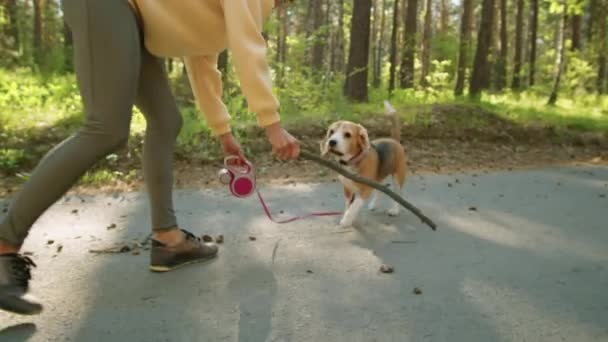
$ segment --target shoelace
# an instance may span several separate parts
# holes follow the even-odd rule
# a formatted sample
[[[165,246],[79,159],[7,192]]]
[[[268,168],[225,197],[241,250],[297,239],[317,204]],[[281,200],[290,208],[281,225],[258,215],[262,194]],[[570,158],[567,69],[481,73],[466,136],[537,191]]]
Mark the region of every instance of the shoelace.
[[[31,269],[37,266],[29,257],[20,255],[16,255],[12,262],[11,267],[13,279],[16,283],[18,285],[22,287],[27,287],[30,279],[31,281]]]
[[[190,240],[200,242],[201,240],[202,239],[196,236],[192,233],[186,230],[182,229],[181,230],[185,235],[186,240]]]

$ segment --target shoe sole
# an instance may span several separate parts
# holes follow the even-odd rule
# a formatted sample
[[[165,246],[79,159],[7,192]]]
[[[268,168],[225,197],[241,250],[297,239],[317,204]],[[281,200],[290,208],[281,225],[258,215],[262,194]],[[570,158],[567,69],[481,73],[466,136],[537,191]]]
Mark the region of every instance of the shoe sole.
[[[168,266],[150,265],[149,267],[150,271],[151,271],[155,273],[163,273],[175,270],[189,265],[207,262],[213,260],[218,257],[219,252],[214,255],[206,258],[202,258],[193,260],[176,265],[172,266]]]
[[[13,299],[12,302],[6,301],[0,304],[0,310],[16,314],[23,315],[28,315],[28,316],[40,314],[43,310],[42,305],[35,303],[28,302],[22,299],[18,300]]]

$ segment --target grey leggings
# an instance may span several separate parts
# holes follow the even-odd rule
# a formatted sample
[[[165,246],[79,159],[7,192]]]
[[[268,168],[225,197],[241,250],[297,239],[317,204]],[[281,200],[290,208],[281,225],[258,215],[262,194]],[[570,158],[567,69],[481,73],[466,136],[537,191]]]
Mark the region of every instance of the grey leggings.
[[[19,247],[28,234],[30,228],[41,215],[70,189],[78,179],[98,161],[126,143],[128,139],[133,104],[137,105],[143,113],[147,122],[143,161],[144,175],[149,195],[152,217],[152,228],[156,230],[169,229],[177,226],[172,200],[174,143],[183,123],[170,89],[163,64],[143,47],[138,21],[127,0],[64,0],[64,13],[73,33],[77,79],[84,105],[86,116],[85,124],[73,135],[55,147],[42,159],[30,178],[15,198],[6,216],[0,224],[0,241]]]

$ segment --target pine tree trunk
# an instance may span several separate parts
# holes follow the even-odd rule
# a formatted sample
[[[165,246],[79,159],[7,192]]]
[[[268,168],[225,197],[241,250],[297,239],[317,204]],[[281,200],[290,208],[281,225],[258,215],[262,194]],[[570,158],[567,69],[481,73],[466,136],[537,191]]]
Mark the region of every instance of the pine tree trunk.
[[[400,71],[400,84],[401,88],[413,88],[414,84],[414,67],[416,48],[417,20],[418,0],[407,0],[407,7],[405,13],[403,43],[402,57]]]
[[[422,56],[421,60],[422,64],[421,73],[420,83],[422,87],[428,87],[429,83],[427,79],[430,71],[431,55],[432,24],[433,17],[432,12],[432,0],[426,0],[425,10],[424,29],[423,33]]]
[[[379,15],[380,10],[379,0],[372,0],[372,17],[370,37],[370,62],[372,69],[372,84],[375,88],[376,76],[375,72],[376,58],[376,53],[377,47],[379,43],[378,38],[380,20]]]
[[[496,79],[496,90],[502,90],[506,84],[507,72],[508,46],[507,16],[507,4],[508,0],[500,0],[500,53],[498,57],[496,71],[497,72]]]
[[[548,101],[548,105],[554,105],[557,101],[560,84],[565,62],[565,28],[567,20],[567,1],[563,0],[563,8],[562,18],[560,21],[559,28],[556,32],[557,35],[556,40],[558,44],[557,48],[555,66],[555,74],[551,93]]]
[[[324,40],[321,36],[319,32],[323,25],[323,5],[322,0],[311,0],[312,8],[313,13],[311,14],[312,20],[311,32],[310,33],[314,38],[314,42],[311,51],[311,65],[315,72],[319,72],[323,67],[323,60]]]
[[[64,67],[65,71],[71,72],[74,70],[73,59],[73,39],[71,31],[64,19],[63,24],[63,32],[64,54]]]
[[[393,22],[391,36],[390,57],[389,86],[388,90],[391,95],[395,88],[397,61],[397,39],[399,28],[399,0],[394,0],[393,9]]]
[[[354,2],[350,33],[351,40],[350,44],[346,78],[344,89],[344,94],[351,99],[359,102],[367,101],[368,97],[367,81],[368,77],[369,47],[371,5],[371,0],[358,0]]]
[[[449,0],[441,0],[440,20],[440,24],[439,31],[441,35],[447,35],[449,30],[450,21],[449,14],[450,16],[449,9]]]
[[[6,4],[8,20],[8,24],[7,33],[11,39],[11,43],[10,47],[15,51],[20,51],[20,41],[18,19],[18,13],[17,0],[7,0]]]
[[[539,0],[531,0],[531,12],[530,33],[531,31],[530,40],[530,45],[529,68],[529,86],[534,86],[535,84],[536,57],[537,51],[537,34],[538,28]]]
[[[588,43],[592,43],[595,30],[596,15],[597,11],[598,1],[600,2],[604,0],[589,0],[589,4],[587,7],[588,16],[586,30],[586,38]]]
[[[478,34],[477,45],[469,90],[469,96],[474,97],[478,97],[483,89],[487,89],[489,83],[491,71],[490,64],[488,60],[489,51],[492,43],[492,30],[487,28],[493,27],[494,17],[494,0],[483,0],[482,7],[481,22]]]
[[[598,27],[598,67],[597,86],[597,90],[599,94],[606,94],[607,69],[607,59],[606,54],[608,53],[607,42],[606,43],[607,37],[606,32],[608,5],[606,0],[600,0],[598,11],[597,21]]]
[[[386,28],[386,18],[387,0],[383,0],[382,3],[381,15],[379,33],[378,43],[376,45],[375,57],[375,61],[373,73],[373,85],[376,89],[381,85],[382,72],[382,68],[384,53],[385,30]]]
[[[576,14],[571,16],[571,36],[572,34],[571,41],[571,50],[574,51],[580,51],[581,49],[581,24],[582,16],[578,14]]]
[[[275,59],[277,65],[278,71],[277,80],[278,84],[282,84],[285,74],[285,65],[287,50],[288,22],[287,6],[281,4],[277,11],[277,17],[279,22],[277,26],[277,49]],[[227,59],[227,54],[225,58]]]
[[[523,32],[524,4],[524,0],[517,0],[516,28],[515,45],[515,53],[513,73],[512,88],[514,90],[520,90],[521,86],[521,76],[522,58]]]
[[[34,61],[36,65],[40,65],[42,60],[42,13],[43,5],[42,0],[32,0],[33,2],[34,15],[33,18],[33,41],[34,57]]]
[[[344,53],[345,49],[344,26],[344,0],[338,0],[338,27],[336,31],[335,46],[333,50],[334,57],[334,61],[332,63],[332,72],[344,72]]]
[[[462,96],[464,89],[468,59],[468,53],[471,43],[470,34],[472,14],[473,10],[473,0],[463,0],[460,28],[460,34],[459,53],[457,71],[455,91],[454,92],[455,96]]]

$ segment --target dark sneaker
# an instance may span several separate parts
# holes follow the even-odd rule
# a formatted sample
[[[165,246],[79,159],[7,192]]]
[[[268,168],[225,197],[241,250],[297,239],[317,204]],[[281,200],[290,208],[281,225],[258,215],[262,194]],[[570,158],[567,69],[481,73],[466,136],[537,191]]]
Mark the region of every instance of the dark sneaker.
[[[209,242],[203,242],[202,240],[186,230],[182,230],[185,235],[185,241],[176,246],[171,247],[153,239],[152,241],[150,270],[154,272],[167,272],[182,266],[211,259],[217,256],[218,252],[218,247],[215,243]]]
[[[36,266],[30,258],[16,254],[5,254],[0,256],[0,309],[19,314],[31,315],[40,313],[42,310],[42,305],[30,299],[24,298],[29,289],[29,281],[31,277],[30,269]]]

